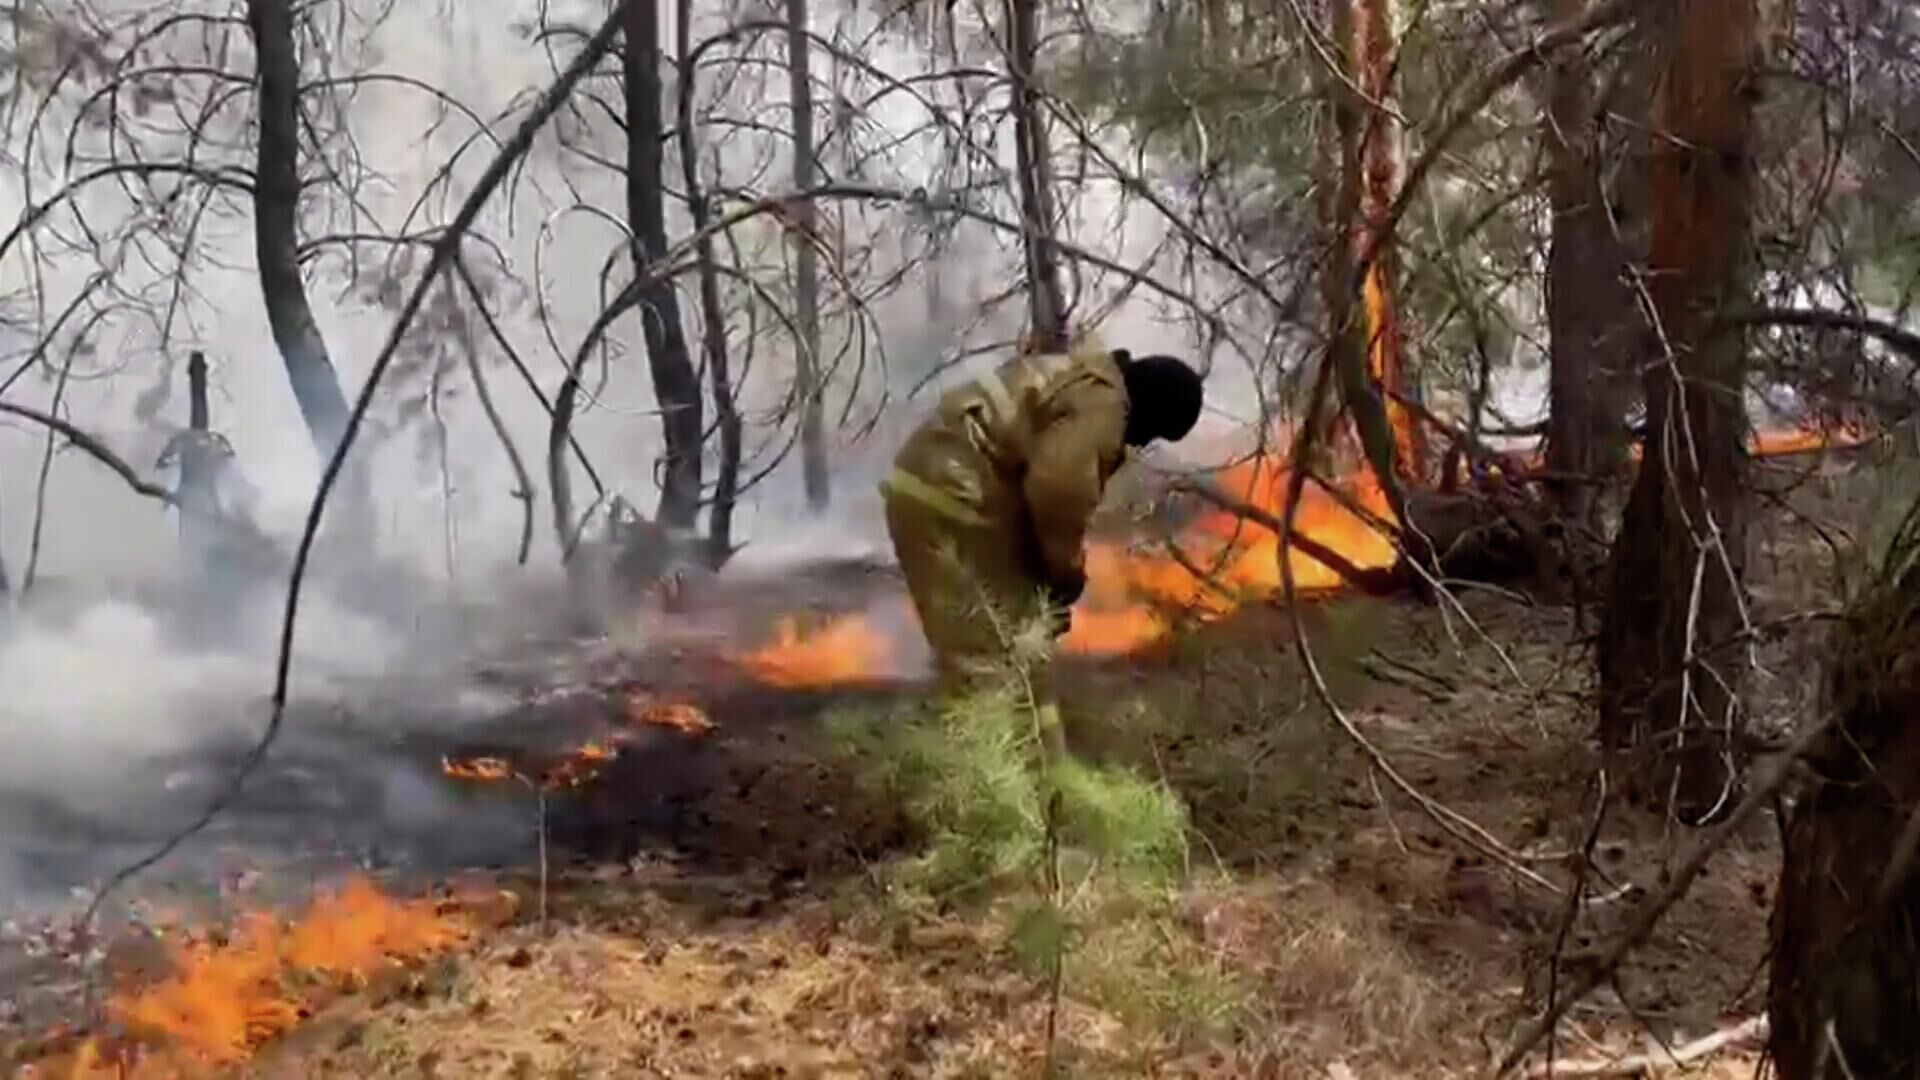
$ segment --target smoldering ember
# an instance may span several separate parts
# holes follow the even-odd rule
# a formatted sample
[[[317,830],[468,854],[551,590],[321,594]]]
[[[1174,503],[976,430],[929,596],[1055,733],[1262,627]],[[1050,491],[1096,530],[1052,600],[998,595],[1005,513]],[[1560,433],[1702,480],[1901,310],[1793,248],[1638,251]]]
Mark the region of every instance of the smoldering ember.
[[[23,1078],[527,1076],[1913,1077],[1920,904],[1920,531],[1913,253],[1920,248],[1920,16],[1898,3],[1670,0],[986,3],[79,0],[12,7],[0,32],[0,1067]]]

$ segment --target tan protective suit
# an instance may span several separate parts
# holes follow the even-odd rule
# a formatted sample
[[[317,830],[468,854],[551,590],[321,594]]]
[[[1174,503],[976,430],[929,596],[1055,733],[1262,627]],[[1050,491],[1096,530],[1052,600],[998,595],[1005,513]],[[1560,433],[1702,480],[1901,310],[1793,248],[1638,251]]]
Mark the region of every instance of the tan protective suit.
[[[1108,350],[1085,346],[1071,355],[1022,356],[942,396],[935,410],[897,454],[894,472],[881,484],[890,536],[944,684],[963,685],[984,666],[1006,658],[1008,638],[1040,613],[1049,587],[1075,593],[1084,581],[1083,535],[1108,481],[1127,458],[1123,439],[1129,403],[1121,373]]]

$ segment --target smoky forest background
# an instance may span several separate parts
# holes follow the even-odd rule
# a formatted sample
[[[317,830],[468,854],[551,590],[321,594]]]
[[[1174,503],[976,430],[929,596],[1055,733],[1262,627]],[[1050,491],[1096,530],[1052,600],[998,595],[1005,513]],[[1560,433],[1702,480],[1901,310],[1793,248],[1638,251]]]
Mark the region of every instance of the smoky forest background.
[[[0,1062],[20,1076],[1537,1076],[1912,1077],[1920,1067],[1920,391],[1920,11],[1878,0],[17,0],[0,18]],[[1206,376],[1207,411],[1188,440],[1149,449],[1111,488],[1088,540],[1089,587],[1063,637],[1009,625],[1001,678],[974,698],[942,699],[887,541],[876,486],[938,394],[1021,351],[1093,347],[1182,356]],[[1057,687],[1065,741],[1045,729],[1041,683]]]

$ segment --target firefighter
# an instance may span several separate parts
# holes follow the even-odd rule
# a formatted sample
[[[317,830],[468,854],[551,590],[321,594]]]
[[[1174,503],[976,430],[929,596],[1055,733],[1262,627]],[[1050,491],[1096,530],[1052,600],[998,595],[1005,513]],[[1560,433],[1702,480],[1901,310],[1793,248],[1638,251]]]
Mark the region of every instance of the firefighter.
[[[890,537],[945,687],[961,688],[1006,656],[1011,636],[1044,612],[1056,637],[1068,629],[1071,608],[1085,587],[1083,537],[1107,484],[1133,449],[1157,439],[1180,441],[1198,421],[1203,395],[1200,376],[1186,364],[1168,355],[1132,358],[1127,351],[1081,345],[1068,354],[1022,355],[943,395],[933,414],[909,437],[881,488]]]

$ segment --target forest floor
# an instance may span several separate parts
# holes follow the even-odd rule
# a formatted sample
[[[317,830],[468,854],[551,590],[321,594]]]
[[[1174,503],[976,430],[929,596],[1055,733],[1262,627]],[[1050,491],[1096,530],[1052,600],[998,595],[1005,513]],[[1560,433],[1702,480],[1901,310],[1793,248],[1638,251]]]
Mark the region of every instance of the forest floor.
[[[873,793],[821,720],[848,703],[832,694],[761,697],[678,749],[683,801],[671,845],[616,846],[557,865],[544,886],[529,872],[505,879],[517,914],[411,981],[341,999],[256,1055],[244,1073],[262,1076],[591,1077],[1028,1076],[1051,1058],[1066,1076],[1436,1077],[1483,1075],[1514,1033],[1659,884],[1687,842],[1648,816],[1612,807],[1594,833],[1592,662],[1576,611],[1529,606],[1488,590],[1463,590],[1458,608],[1346,596],[1316,601],[1302,611],[1311,643],[1346,717],[1421,796],[1472,820],[1557,891],[1592,833],[1592,891],[1614,896],[1565,919],[1567,900],[1454,838],[1332,722],[1304,676],[1285,613],[1250,609],[1128,662],[1072,665],[1062,675],[1073,745],[1165,781],[1191,812],[1191,860],[1160,921],[1086,930],[1068,955],[1057,1037],[1048,1043],[1048,988],[1014,957],[1001,913],[909,905],[891,890],[889,870],[913,845],[901,807]],[[1735,838],[1605,988],[1574,1009],[1553,1048],[1562,1059],[1588,1060],[1686,1042],[1764,1012],[1768,907],[1779,864],[1777,824],[1765,813]],[[1800,522],[1850,529],[1871,503],[1857,474],[1813,479],[1764,515],[1754,573],[1756,620],[1838,603],[1833,557]],[[1767,642],[1755,700],[1761,733],[1778,736],[1802,721],[1818,695],[1819,636],[1802,630]],[[1704,1076],[1754,1076],[1758,1048],[1738,1047],[1715,1056]]]

